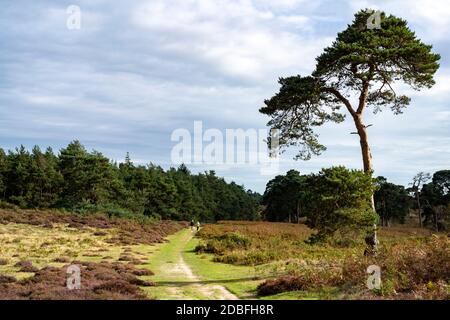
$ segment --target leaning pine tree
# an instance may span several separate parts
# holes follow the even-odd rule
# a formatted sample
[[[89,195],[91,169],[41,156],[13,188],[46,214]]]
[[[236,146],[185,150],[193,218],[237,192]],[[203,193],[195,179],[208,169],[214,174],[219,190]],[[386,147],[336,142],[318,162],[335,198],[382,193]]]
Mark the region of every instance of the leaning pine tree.
[[[299,75],[280,79],[281,90],[270,99],[265,101],[265,106],[260,109],[261,113],[272,116],[268,124],[272,129],[279,129],[279,145],[284,146],[296,146],[301,148],[296,158],[307,160],[313,155],[318,155],[327,148],[318,142],[318,136],[313,129],[329,121],[341,123],[346,115],[339,111],[343,106],[353,119],[360,142],[364,171],[369,174],[373,172],[372,159],[368,139],[367,127],[364,122],[364,112],[369,107],[373,107],[374,114],[381,111],[383,107],[389,107],[396,115],[409,105],[411,99],[396,92],[395,85],[401,81],[416,90],[432,87],[435,82],[433,77],[438,69],[440,56],[432,52],[432,46],[422,43],[409,28],[405,20],[380,12],[376,13],[372,10],[364,10],[356,13],[353,23],[337,36],[337,40],[318,57],[315,71],[309,76],[303,77]],[[365,240],[376,250],[376,237],[374,233]],[[373,25],[373,17],[379,13],[379,25]],[[372,208],[375,209],[372,195]]]

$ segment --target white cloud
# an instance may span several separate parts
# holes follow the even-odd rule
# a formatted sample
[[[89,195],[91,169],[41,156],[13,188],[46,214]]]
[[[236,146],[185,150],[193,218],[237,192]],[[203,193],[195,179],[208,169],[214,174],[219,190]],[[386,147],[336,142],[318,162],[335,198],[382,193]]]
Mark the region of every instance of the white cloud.
[[[362,7],[372,7],[375,1],[289,0],[230,0],[204,1],[182,0],[121,2],[78,0],[82,13],[82,29],[77,31],[67,30],[65,6],[48,1],[29,1],[28,11],[16,5],[7,6],[0,11],[0,134],[2,147],[13,147],[22,143],[51,145],[57,149],[73,139],[79,139],[90,148],[95,148],[116,159],[122,159],[127,150],[140,163],[154,162],[166,166],[170,165],[170,134],[174,128],[192,129],[193,120],[203,120],[205,128],[264,128],[268,118],[258,113],[263,101],[278,90],[277,77],[309,73],[315,66],[315,58],[349,22],[354,12]],[[411,94],[413,101],[403,116],[393,116],[389,111],[373,116],[367,112],[367,123],[375,124],[370,129],[370,143],[373,150],[376,174],[383,174],[395,182],[406,182],[418,169],[429,171],[448,165],[449,151],[449,113],[450,71],[445,50],[449,48],[447,37],[449,32],[447,2],[396,1],[376,1],[380,8],[407,19],[426,43],[437,43],[442,55],[442,67],[436,76],[437,84],[430,90],[413,92],[399,86],[399,93]],[[349,133],[355,130],[350,120],[344,123],[320,128],[320,141],[329,148],[323,155],[306,162],[291,160],[296,150],[292,148],[282,157],[281,172],[294,168],[304,172],[318,171],[322,167],[341,165],[362,168],[358,137]],[[262,192],[268,177],[260,175],[259,168],[218,168],[218,173]],[[201,166],[200,171],[209,169]]]
[[[310,24],[311,20],[309,17],[301,15],[287,15],[283,16],[280,16],[279,20],[280,19],[283,23],[284,22],[295,25],[297,27],[305,27],[309,22]]]
[[[324,45],[329,43],[331,39],[303,35],[295,30],[283,29],[283,24],[288,23],[293,24],[297,27],[308,27],[309,18],[299,15],[277,15],[272,11],[259,9],[249,1],[221,1],[211,2],[183,1],[157,1],[149,1],[136,9],[133,16],[134,22],[139,26],[162,35],[159,40],[161,48],[202,59],[213,68],[217,68],[222,72],[228,75],[252,79],[262,79],[275,76],[288,70],[294,70],[300,72],[313,69],[314,63],[314,58],[320,51]]]

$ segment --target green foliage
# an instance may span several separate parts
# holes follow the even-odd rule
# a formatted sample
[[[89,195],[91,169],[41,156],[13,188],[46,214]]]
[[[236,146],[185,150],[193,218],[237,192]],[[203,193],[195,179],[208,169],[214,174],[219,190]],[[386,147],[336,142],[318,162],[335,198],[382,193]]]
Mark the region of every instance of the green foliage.
[[[183,165],[177,169],[171,168],[167,171],[158,166],[151,164],[147,166],[134,165],[128,153],[124,162],[118,164],[114,163],[97,151],[88,152],[80,142],[73,141],[56,156],[49,147],[44,154],[38,147],[34,147],[31,153],[22,146],[7,154],[0,148],[0,201],[8,202],[23,208],[44,208],[55,207],[69,210],[84,214],[90,214],[94,212],[103,212],[112,217],[137,217],[143,220],[161,219],[215,221],[219,219],[240,219],[253,220],[258,218],[258,214],[260,195],[247,190],[233,182],[228,183],[211,171],[194,175]]]
[[[430,183],[423,184],[422,189],[415,195],[420,197],[419,198],[423,208],[423,214],[425,218],[424,224],[431,226],[437,231],[442,230],[450,230],[450,170],[441,170],[434,173],[432,180]]]
[[[60,150],[59,163],[59,167],[63,177],[62,206],[69,207],[84,202],[94,205],[101,205],[108,202],[115,194],[116,189],[120,187],[117,178],[117,172],[106,157],[100,153],[95,151],[88,153],[84,147],[77,140],[69,144],[67,148]]]
[[[438,199],[436,199],[438,203],[445,205],[449,203],[450,203],[450,170],[442,170],[438,171],[433,174],[432,183],[434,186],[434,190],[436,191]]]
[[[380,295],[390,299],[437,299],[448,300],[450,295],[448,290],[449,268],[449,241],[446,236],[433,236],[423,241],[402,239],[388,247],[383,248],[382,252],[375,257],[362,257],[348,252],[344,259],[329,263],[334,259],[322,253],[320,257],[321,264],[311,263],[312,266],[305,266],[303,255],[301,255],[304,263],[291,271],[288,275],[284,274],[276,279],[270,279],[258,285],[258,295],[269,295],[289,291],[314,291],[334,288],[341,293],[340,299],[353,298],[361,298],[365,299],[369,297],[379,299]],[[368,275],[366,271],[369,265],[376,265],[380,267],[382,276],[381,288],[370,291],[367,290],[366,283]],[[326,264],[330,267],[322,267]],[[334,267],[337,263],[338,268]]]
[[[298,222],[300,217],[306,215],[302,209],[308,199],[308,193],[307,176],[301,175],[297,170],[290,170],[284,175],[278,175],[267,183],[266,190],[264,194],[262,203],[266,206],[264,211],[265,219],[269,221]]]
[[[356,13],[352,24],[339,34],[335,42],[329,47],[325,49],[323,54],[318,57],[316,69],[314,76],[324,78],[332,78],[335,88],[346,87],[359,91],[362,82],[367,81],[379,82],[383,84],[390,84],[395,81],[401,80],[415,89],[434,86],[433,76],[439,67],[438,63],[440,56],[431,52],[432,46],[423,44],[413,31],[408,27],[407,21],[392,15],[381,13],[381,28],[373,29],[367,28],[367,22],[372,14],[373,10],[363,10]],[[385,86],[371,92],[369,102],[375,104],[390,104],[397,110],[402,107],[401,97],[397,97],[391,87]]]
[[[279,130],[279,144],[282,146],[290,146],[294,145],[300,148],[297,158],[306,159],[310,159],[311,155],[318,155],[327,148],[318,142],[318,135],[314,133],[313,127],[320,126],[329,121],[338,123],[343,121],[344,117],[340,114],[335,112],[336,108],[331,109],[326,105],[330,101],[323,100],[320,91],[320,86],[317,80],[311,77],[292,76],[294,77],[280,78],[279,83],[281,86],[279,93],[270,99],[265,101],[266,106],[260,109],[261,113],[269,115],[272,117],[268,124],[273,129]]]
[[[403,108],[409,104],[410,98],[393,91],[397,83],[402,82],[417,90],[430,87],[435,83],[433,77],[439,67],[440,56],[432,52],[432,46],[424,44],[408,26],[407,21],[381,12],[381,29],[371,29],[367,27],[367,22],[373,11],[368,9],[356,13],[352,23],[343,31],[338,34],[337,38],[330,47],[325,48],[323,53],[316,60],[316,67],[313,73],[307,76],[298,75],[279,79],[280,89],[276,95],[265,101],[265,106],[259,111],[272,117],[268,124],[271,128],[280,130],[280,146],[285,147],[294,145],[300,148],[297,158],[307,159],[324,151],[325,147],[318,142],[318,136],[313,129],[330,121],[338,123],[343,121],[345,115],[339,111],[343,106],[353,118],[367,153],[367,134],[362,120],[364,109],[368,106],[373,107],[375,113],[388,106],[395,114],[401,113]],[[353,106],[351,100],[358,100],[357,105]],[[370,164],[366,164],[369,172]]]
[[[338,230],[344,233],[348,231],[368,231],[377,221],[377,216],[371,207],[371,196],[374,192],[375,186],[370,175],[358,170],[350,170],[343,167],[331,167],[333,168],[322,169],[318,174],[314,174],[309,177],[310,200],[306,208],[307,225],[319,231],[311,240],[320,240],[332,235]]]
[[[404,223],[405,218],[408,214],[413,200],[404,186],[394,184],[387,182],[386,178],[382,177],[378,177],[376,180],[377,188],[374,195],[375,205],[376,210],[380,217],[382,225],[388,226],[390,220],[394,219],[399,222]]]
[[[315,241],[323,240],[338,231],[344,233],[356,230],[363,231],[372,226],[377,221],[377,217],[371,208],[371,196],[375,188],[373,181],[370,175],[358,170],[349,170],[344,167],[334,167],[322,170],[317,174],[303,175],[293,169],[284,176],[278,176],[268,182],[263,198],[263,203],[266,207],[266,218],[270,221],[287,221],[298,222],[299,217],[306,216],[306,222],[309,227],[316,229],[318,233],[310,238]],[[295,219],[289,219],[290,215]]]
[[[200,252],[207,252],[221,255],[227,252],[237,249],[245,249],[249,247],[251,243],[250,239],[241,234],[235,232],[233,233],[228,233],[213,237],[209,238],[205,244],[198,245],[195,249],[195,251]]]
[[[3,197],[6,190],[6,155],[3,149],[1,147],[0,150],[0,195],[3,195]]]

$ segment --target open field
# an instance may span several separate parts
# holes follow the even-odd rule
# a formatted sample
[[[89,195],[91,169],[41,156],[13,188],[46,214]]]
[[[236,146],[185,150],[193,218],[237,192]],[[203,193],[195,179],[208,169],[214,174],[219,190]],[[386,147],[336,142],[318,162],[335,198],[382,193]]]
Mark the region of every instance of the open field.
[[[142,225],[133,221],[120,220],[114,221],[102,216],[92,217],[83,217],[53,212],[27,211],[12,211],[0,210],[0,299],[138,299],[153,298],[141,288],[155,285],[147,278],[154,274],[148,267],[148,257],[154,248],[153,244],[164,242],[164,237],[181,229],[185,223],[165,222]],[[66,290],[67,267],[72,264],[81,265],[82,290],[74,290],[70,291]]]
[[[382,229],[378,234],[381,242],[378,257],[365,257],[362,242],[355,239],[335,239],[323,244],[309,245],[305,241],[312,232],[303,225],[276,223],[248,222],[223,222],[218,224],[208,225],[198,234],[201,240],[195,251],[213,253],[213,261],[224,262],[235,265],[252,266],[261,274],[269,274],[274,277],[258,286],[258,295],[262,297],[277,294],[285,295],[288,291],[287,297],[306,298],[355,299],[419,299],[417,298],[449,299],[450,261],[450,242],[446,235],[434,235],[428,230],[401,226]],[[382,286],[380,290],[370,290],[366,288],[367,273],[366,268],[371,265],[378,265],[381,269]]]
[[[219,284],[214,281],[204,281],[198,277],[196,271],[194,274],[190,263],[186,263],[184,254],[188,249],[187,244],[194,234],[191,230],[185,229],[177,233],[168,237],[168,242],[157,245],[154,252],[150,257],[149,267],[156,273],[151,279],[157,286],[146,289],[153,298],[160,299],[176,300],[179,299],[209,299],[234,300],[238,298]]]
[[[328,243],[311,245],[304,242],[313,232],[302,224],[254,222],[223,222],[207,225],[196,234],[186,227],[186,223],[162,222],[148,222],[144,224],[130,220],[111,219],[101,216],[86,217],[53,212],[0,210],[0,299],[432,299],[449,299],[450,246],[448,237],[442,234],[434,235],[429,230],[399,226],[380,230],[379,237],[381,242],[379,256],[370,258],[363,256],[364,247],[359,239],[331,239]],[[381,266],[382,287],[379,291],[366,289],[366,268],[373,264]],[[69,291],[66,287],[67,267],[73,263],[81,267],[82,289]]]

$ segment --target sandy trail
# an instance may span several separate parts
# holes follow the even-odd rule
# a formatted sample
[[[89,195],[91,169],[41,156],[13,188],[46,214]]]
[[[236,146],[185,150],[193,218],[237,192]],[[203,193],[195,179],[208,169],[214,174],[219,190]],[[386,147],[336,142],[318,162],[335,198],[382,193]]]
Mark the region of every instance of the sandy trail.
[[[238,297],[231,293],[224,287],[220,285],[208,284],[203,284],[199,278],[195,275],[193,273],[189,266],[185,262],[181,254],[180,253],[180,258],[178,262],[175,266],[176,270],[180,270],[189,280],[194,282],[193,286],[205,297],[210,297],[210,299],[225,300],[238,300]]]
[[[189,300],[194,299],[217,300],[238,300],[239,298],[221,285],[208,283],[203,283],[199,277],[195,275],[183,258],[182,254],[187,244],[193,236],[193,233],[182,231],[181,237],[172,238],[168,244],[172,249],[166,250],[162,247],[160,253],[161,259],[157,274],[159,280],[156,280],[157,286],[162,289],[161,294],[159,298],[164,299],[184,299]]]

